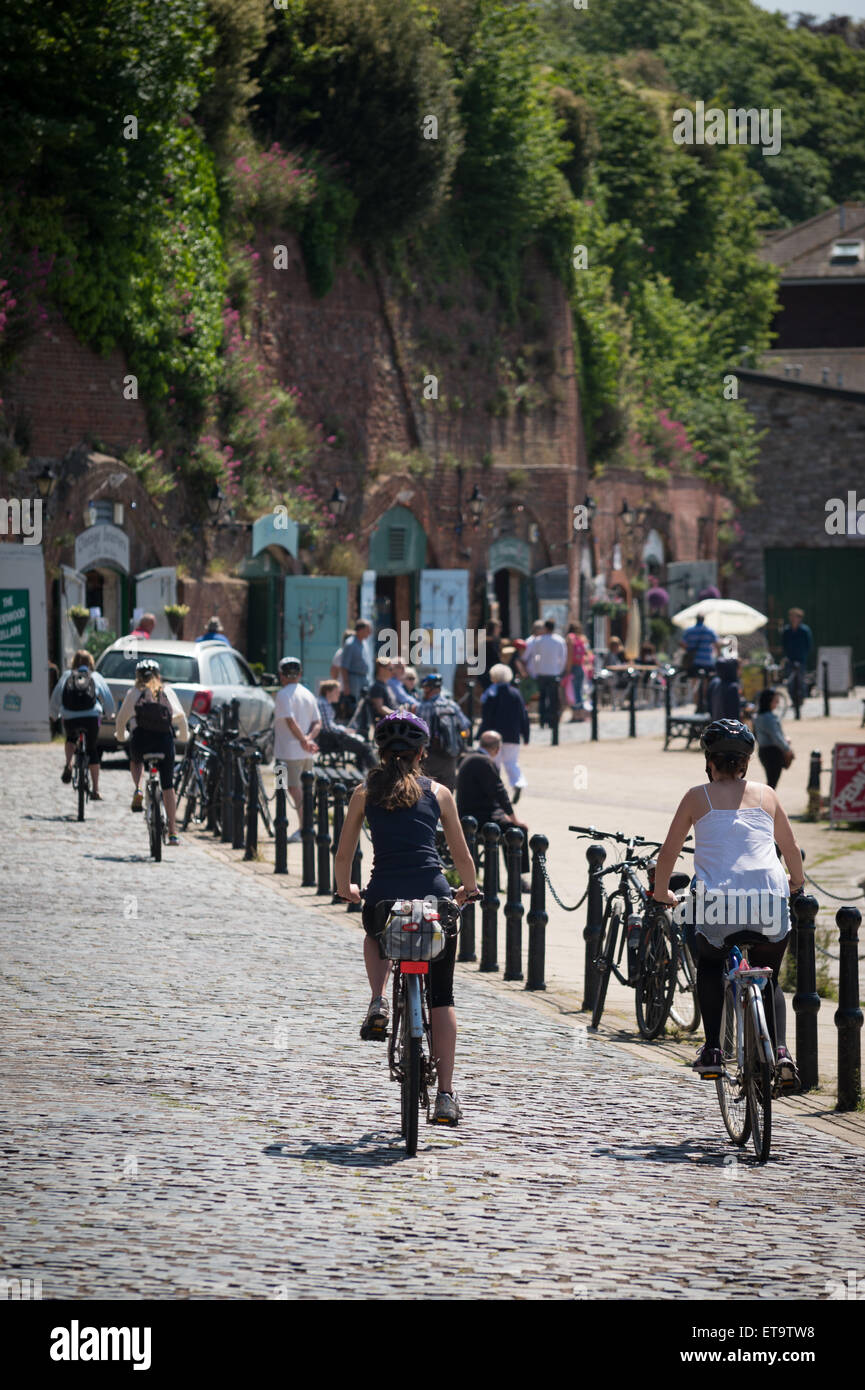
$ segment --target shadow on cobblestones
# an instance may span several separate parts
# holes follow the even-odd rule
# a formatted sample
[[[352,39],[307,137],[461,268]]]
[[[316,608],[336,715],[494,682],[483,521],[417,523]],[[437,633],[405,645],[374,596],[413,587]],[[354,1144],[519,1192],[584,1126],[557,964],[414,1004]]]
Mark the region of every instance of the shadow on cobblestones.
[[[362,1135],[354,1144],[310,1144],[303,1150],[293,1150],[282,1144],[270,1145],[262,1151],[270,1156],[304,1160],[322,1161],[346,1168],[371,1168],[388,1167],[403,1161],[408,1161],[403,1142],[392,1138],[381,1141],[386,1137],[379,1133]]]

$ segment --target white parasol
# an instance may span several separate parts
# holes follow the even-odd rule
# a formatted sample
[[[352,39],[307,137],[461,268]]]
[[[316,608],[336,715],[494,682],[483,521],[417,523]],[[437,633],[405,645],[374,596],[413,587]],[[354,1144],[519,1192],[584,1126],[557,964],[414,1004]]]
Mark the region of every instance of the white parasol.
[[[720,636],[744,636],[756,631],[768,622],[768,617],[744,603],[730,599],[713,599],[700,601],[674,615],[672,619],[673,624],[683,630],[695,624],[698,615],[702,615],[707,626],[713,630]]]

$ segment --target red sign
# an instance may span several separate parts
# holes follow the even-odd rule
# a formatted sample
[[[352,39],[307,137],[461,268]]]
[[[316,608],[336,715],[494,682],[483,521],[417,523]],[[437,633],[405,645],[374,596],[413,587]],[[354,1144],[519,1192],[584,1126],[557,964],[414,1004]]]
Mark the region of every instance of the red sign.
[[[833,751],[833,759],[830,801],[830,821],[865,821],[865,744],[835,744]]]

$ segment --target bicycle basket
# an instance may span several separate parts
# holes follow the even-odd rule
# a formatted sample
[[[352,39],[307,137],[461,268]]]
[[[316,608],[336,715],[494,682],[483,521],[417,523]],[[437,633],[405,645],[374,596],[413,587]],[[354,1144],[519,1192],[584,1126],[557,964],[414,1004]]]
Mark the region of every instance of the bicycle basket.
[[[445,927],[439,916],[437,908],[421,899],[408,900],[396,900],[389,911],[381,937],[381,943],[384,954],[389,960],[415,962],[435,960],[444,952],[446,944]]]

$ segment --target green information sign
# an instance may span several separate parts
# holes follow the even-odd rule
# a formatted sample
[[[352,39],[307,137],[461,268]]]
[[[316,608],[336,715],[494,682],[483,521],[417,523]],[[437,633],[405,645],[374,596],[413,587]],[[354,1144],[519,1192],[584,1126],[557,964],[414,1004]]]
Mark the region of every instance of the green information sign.
[[[30,592],[26,589],[5,589],[0,589],[0,682],[31,682],[31,665]]]

